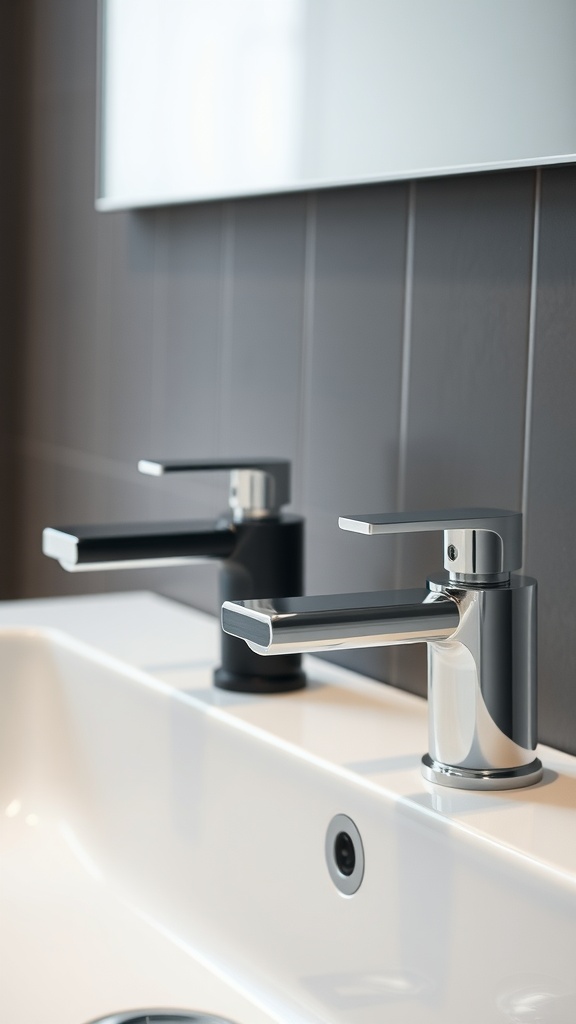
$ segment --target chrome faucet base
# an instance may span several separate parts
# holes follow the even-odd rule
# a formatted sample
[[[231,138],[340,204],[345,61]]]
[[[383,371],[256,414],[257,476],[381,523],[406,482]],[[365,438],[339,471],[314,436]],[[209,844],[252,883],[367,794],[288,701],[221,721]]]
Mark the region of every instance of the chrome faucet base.
[[[487,770],[460,768],[436,761],[427,754],[422,757],[422,774],[427,781],[442,786],[467,790],[488,791],[515,789],[531,786],[541,781],[543,774],[542,762],[537,757],[530,763],[512,768]]]

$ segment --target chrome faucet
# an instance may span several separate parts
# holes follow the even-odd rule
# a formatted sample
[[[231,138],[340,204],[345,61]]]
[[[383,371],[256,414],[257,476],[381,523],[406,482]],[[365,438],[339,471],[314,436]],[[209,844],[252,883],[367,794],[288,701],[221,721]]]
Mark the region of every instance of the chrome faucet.
[[[505,789],[528,786],[542,779],[542,765],[536,757],[537,685],[536,646],[537,583],[532,579],[511,574],[522,565],[522,515],[499,509],[456,509],[443,511],[340,517],[340,528],[367,535],[443,530],[445,573],[429,580],[426,589],[388,592],[225,602],[222,609],[223,630],[246,641],[252,651],[263,654],[322,651],[423,642],[428,645],[429,752],[422,758],[422,770],[427,781],[462,789]]]
[[[262,592],[282,596],[303,593],[304,522],[301,517],[281,512],[281,508],[290,501],[290,462],[282,459],[225,459],[196,461],[178,460],[141,460],[138,465],[140,472],[154,476],[176,473],[230,471],[229,512],[215,521],[197,521],[50,527],[43,530],[43,553],[57,560],[67,571],[77,571],[183,565],[213,560],[220,561],[219,587],[221,600],[251,598]],[[220,688],[244,692],[283,692],[298,689],[306,684],[300,657],[297,653],[279,654],[265,663],[239,640],[222,633],[221,642],[221,665],[214,673],[214,683]]]

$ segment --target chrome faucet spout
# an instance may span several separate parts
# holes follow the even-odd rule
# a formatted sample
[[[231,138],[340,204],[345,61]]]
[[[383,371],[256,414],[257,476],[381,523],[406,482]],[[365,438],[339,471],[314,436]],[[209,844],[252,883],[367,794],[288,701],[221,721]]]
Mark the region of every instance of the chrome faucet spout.
[[[534,784],[542,778],[542,763],[534,756],[537,743],[536,615],[537,581],[514,574],[521,564],[522,514],[495,508],[456,509],[407,513],[386,513],[341,517],[341,528],[365,535],[436,530],[444,532],[444,574],[430,579],[425,590],[224,602],[221,621],[224,631],[242,640],[257,654],[303,653],[426,642],[428,649],[429,752],[423,757],[423,773],[428,782],[467,789],[507,789]]]
[[[224,602],[222,609],[222,626],[224,631],[245,640],[249,647],[258,654],[269,655],[303,652],[313,653],[335,650],[447,640],[458,628],[460,618],[457,605],[452,599],[443,595],[432,595],[425,589],[414,590],[288,598],[260,601]]]

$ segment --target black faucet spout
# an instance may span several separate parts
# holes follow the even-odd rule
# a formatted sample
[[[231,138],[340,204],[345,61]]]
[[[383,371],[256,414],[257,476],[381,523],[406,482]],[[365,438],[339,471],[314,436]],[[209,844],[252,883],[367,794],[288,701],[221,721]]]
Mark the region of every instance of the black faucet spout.
[[[224,559],[231,555],[236,544],[235,532],[231,523],[225,520],[187,521],[67,526],[45,529],[43,537],[43,553],[58,560],[66,571],[78,571],[174,565],[186,564],[206,559]]]
[[[284,513],[267,518],[235,522],[229,515],[215,520],[115,524],[45,528],[43,536],[43,553],[57,560],[67,571],[113,570],[146,567],[167,567],[209,561],[219,561],[219,594],[221,602],[254,599],[262,593],[271,593],[280,597],[295,596],[303,591],[304,524],[301,517]],[[305,676],[301,668],[301,655],[280,653],[264,662],[239,639],[222,633],[221,638],[221,665],[215,670],[214,681],[219,688],[243,692],[276,693],[299,689],[305,685]]]

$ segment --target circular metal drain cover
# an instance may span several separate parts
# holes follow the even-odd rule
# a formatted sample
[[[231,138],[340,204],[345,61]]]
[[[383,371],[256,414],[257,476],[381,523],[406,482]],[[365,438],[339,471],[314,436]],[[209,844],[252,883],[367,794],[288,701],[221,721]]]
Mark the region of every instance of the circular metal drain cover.
[[[361,836],[353,820],[344,814],[336,814],[330,822],[327,830],[325,842],[325,854],[329,873],[335,885],[344,895],[351,896],[358,890],[362,882],[364,874],[364,852]]]
[[[201,1013],[195,1013],[179,1010],[150,1009],[116,1013],[89,1022],[89,1024],[235,1024],[223,1018]]]

